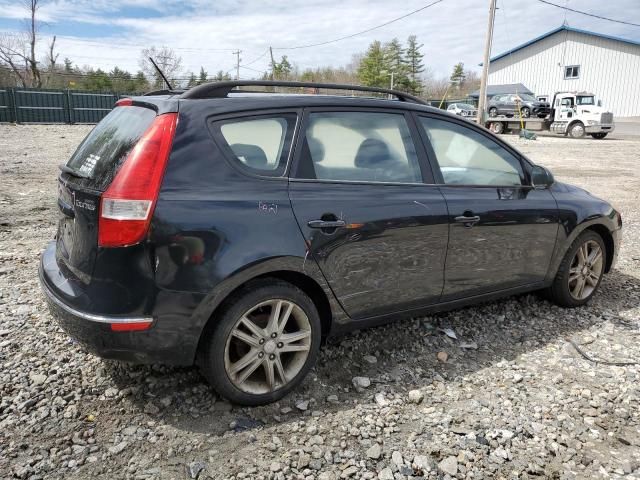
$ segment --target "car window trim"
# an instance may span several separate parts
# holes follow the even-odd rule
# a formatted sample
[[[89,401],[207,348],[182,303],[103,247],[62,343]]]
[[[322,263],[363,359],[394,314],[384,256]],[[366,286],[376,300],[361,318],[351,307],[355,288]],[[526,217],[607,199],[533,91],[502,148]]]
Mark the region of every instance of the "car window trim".
[[[530,170],[532,165],[523,155],[508,144],[497,137],[488,130],[470,121],[454,117],[450,117],[431,112],[412,112],[417,127],[423,143],[427,152],[428,161],[432,166],[435,178],[438,186],[456,187],[491,188],[532,188],[531,183]],[[484,136],[506,150],[515,157],[520,164],[524,175],[523,183],[520,185],[493,185],[471,184],[445,184],[443,176],[435,152],[429,140],[425,130],[420,123],[420,117],[433,118],[439,120],[461,125],[470,129]]]
[[[403,108],[333,106],[315,106],[303,108],[302,116],[298,130],[289,175],[289,181],[300,182],[311,182],[357,184],[392,185],[435,185],[432,170],[429,165],[425,148],[420,136],[419,128],[416,124],[411,111]],[[390,182],[357,180],[311,179],[297,177],[303,149],[304,133],[309,123],[309,116],[313,113],[325,113],[328,112],[360,112],[393,114],[403,116],[408,127],[415,151],[422,182]]]
[[[293,157],[294,147],[296,143],[296,138],[300,127],[303,108],[293,108],[275,109],[271,108],[262,110],[250,110],[209,116],[206,120],[208,130],[215,144],[220,150],[227,163],[231,165],[234,169],[243,174],[251,177],[264,180],[287,181]],[[281,115],[296,115],[295,122],[292,131],[291,143],[287,154],[285,167],[280,175],[269,175],[259,173],[259,169],[255,169],[242,164],[233,153],[227,143],[219,128],[215,127],[215,124],[228,120],[240,120],[244,118],[271,117]]]

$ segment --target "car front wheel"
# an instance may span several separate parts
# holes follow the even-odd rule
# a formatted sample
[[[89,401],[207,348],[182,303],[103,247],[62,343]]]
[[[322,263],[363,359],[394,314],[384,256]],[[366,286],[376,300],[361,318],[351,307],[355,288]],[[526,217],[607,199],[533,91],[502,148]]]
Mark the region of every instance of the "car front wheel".
[[[530,109],[527,107],[523,107],[521,110],[521,116],[524,118],[529,118],[530,116]]]
[[[493,107],[491,107],[488,112],[490,117],[496,117],[498,115],[498,111],[497,108]]]
[[[249,284],[228,301],[219,318],[217,326],[208,333],[204,340],[201,371],[217,392],[234,403],[251,406],[267,404],[281,399],[301,382],[315,363],[320,346],[321,328],[319,316],[315,306],[308,296],[295,286],[278,280],[260,280]]]
[[[583,305],[588,302],[598,289],[605,271],[606,261],[606,248],[601,236],[592,231],[586,231],[579,236],[571,246],[561,264],[552,285],[548,291],[551,300],[563,307],[575,307]]]

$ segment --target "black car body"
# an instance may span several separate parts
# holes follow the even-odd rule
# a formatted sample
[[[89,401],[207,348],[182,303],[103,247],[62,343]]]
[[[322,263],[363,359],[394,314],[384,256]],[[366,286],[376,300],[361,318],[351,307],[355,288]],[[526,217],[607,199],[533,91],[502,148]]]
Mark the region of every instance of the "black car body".
[[[547,102],[540,101],[531,95],[522,94],[500,94],[492,97],[488,104],[488,112],[491,117],[499,115],[514,116],[518,115],[518,107],[523,117],[535,117],[544,118],[551,112],[550,104]]]
[[[551,287],[565,257],[583,231],[596,232],[606,247],[602,269],[610,271],[617,255],[621,224],[620,215],[607,203],[576,187],[553,181],[551,175],[485,129],[432,108],[409,101],[310,95],[236,94],[200,99],[187,93],[138,97],[122,102],[84,141],[59,176],[60,223],[57,238],[42,254],[40,278],[52,311],[65,331],[99,356],[128,361],[191,365],[201,356],[204,342],[241,293],[262,281],[292,285],[309,298],[318,314],[322,336],[507,295]],[[489,151],[499,151],[515,170],[497,175],[478,166],[438,165],[434,147],[455,158],[468,137]],[[150,148],[152,158],[149,175],[135,176]],[[284,395],[276,391],[252,403],[263,403]],[[469,172],[486,185],[464,181]],[[235,400],[249,404],[251,400],[224,392]],[[341,138],[323,143],[316,138],[331,139],[331,131]],[[269,132],[280,132],[278,141],[272,141]],[[158,190],[145,200],[145,189]]]

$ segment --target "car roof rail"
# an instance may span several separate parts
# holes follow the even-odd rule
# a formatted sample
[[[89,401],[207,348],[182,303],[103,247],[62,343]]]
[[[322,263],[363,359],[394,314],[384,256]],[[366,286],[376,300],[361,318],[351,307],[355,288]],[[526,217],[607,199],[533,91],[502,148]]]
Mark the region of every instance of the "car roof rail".
[[[188,90],[180,95],[181,99],[225,98],[237,87],[248,87],[252,86],[271,87],[294,87],[339,90],[347,90],[386,94],[395,96],[398,100],[413,103],[428,105],[425,101],[413,95],[395,90],[376,87],[370,87],[358,85],[326,83],[311,82],[289,81],[247,80],[240,80],[236,81],[229,81],[213,82],[199,85]],[[254,93],[270,93],[268,92],[251,92]]]
[[[183,89],[177,89],[173,90],[165,89],[159,89],[161,90],[156,90],[144,93],[143,96],[152,96],[169,95],[183,94],[186,91]]]

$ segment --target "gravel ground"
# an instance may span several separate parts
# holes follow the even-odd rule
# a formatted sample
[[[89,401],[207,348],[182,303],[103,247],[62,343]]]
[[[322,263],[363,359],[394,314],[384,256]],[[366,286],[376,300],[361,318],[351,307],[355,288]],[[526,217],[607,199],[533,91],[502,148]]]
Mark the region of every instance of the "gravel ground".
[[[640,478],[640,366],[619,367],[586,361],[567,340],[572,339],[590,356],[613,361],[640,360],[640,274],[638,194],[640,187],[637,165],[640,138],[577,141],[545,137],[531,142],[508,137],[534,160],[551,168],[559,179],[578,184],[611,201],[624,214],[624,242],[617,269],[605,278],[601,290],[588,307],[563,311],[534,295],[525,295],[445,314],[404,321],[346,336],[324,347],[317,366],[301,387],[280,403],[253,409],[235,407],[216,397],[195,369],[129,365],[104,361],[87,354],[65,336],[49,316],[37,282],[37,263],[40,252],[54,234],[57,165],[65,160],[90,128],[86,126],[0,126],[0,478],[136,478],[295,479],[524,478]],[[458,335],[455,340],[442,332],[449,327]]]

